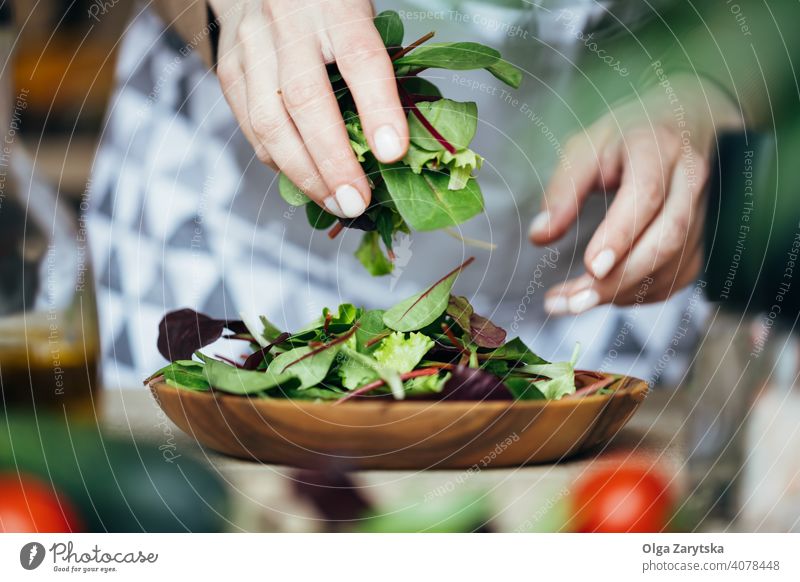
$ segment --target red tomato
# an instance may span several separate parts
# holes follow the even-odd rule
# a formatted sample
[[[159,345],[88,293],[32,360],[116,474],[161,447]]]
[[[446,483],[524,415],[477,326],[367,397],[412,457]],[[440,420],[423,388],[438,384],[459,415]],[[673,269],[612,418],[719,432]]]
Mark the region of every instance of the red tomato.
[[[9,533],[69,533],[81,531],[81,525],[76,512],[71,505],[50,486],[35,478],[14,473],[0,473],[0,532]]]
[[[673,503],[668,481],[660,471],[647,462],[624,461],[618,464],[608,463],[591,470],[579,480],[571,496],[572,508],[572,520],[570,524],[575,531],[611,533],[632,532],[637,533],[658,532],[665,529],[672,515]]]

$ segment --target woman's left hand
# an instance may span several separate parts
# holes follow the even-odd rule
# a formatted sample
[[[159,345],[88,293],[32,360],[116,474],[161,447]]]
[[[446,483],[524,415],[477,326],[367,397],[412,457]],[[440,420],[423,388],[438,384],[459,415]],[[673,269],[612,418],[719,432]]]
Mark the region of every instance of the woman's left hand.
[[[560,164],[546,189],[542,212],[532,222],[530,234],[531,242],[540,245],[548,244],[564,235],[576,219],[585,200],[593,191],[618,189],[603,221],[588,244],[584,257],[587,273],[547,292],[544,307],[553,314],[580,313],[603,303],[625,304],[660,301],[689,284],[698,276],[702,261],[702,241],[710,160],[718,131],[743,127],[743,116],[727,94],[716,85],[687,76],[668,77],[669,85],[657,85],[642,96],[609,112],[585,131],[569,140],[564,151],[567,163]]]

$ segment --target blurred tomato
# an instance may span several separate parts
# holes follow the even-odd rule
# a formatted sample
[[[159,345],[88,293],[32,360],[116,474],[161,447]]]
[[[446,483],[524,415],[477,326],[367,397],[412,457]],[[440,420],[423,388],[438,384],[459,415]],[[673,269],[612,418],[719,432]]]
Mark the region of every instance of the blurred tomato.
[[[0,473],[0,532],[9,533],[61,533],[82,531],[81,524],[73,507],[64,497],[57,494],[52,487],[33,477],[11,473]]]
[[[668,481],[664,474],[650,463],[643,460],[605,463],[601,466],[589,470],[578,482],[572,494],[572,512],[571,529],[580,532],[597,532],[612,533],[629,532],[642,533],[663,531],[672,517],[673,503]]]

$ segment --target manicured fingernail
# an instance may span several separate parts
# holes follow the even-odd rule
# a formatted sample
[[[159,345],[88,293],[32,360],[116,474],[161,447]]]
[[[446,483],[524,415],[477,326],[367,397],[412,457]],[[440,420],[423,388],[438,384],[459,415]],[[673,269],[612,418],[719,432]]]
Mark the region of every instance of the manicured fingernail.
[[[376,155],[380,160],[387,161],[397,160],[403,153],[400,138],[394,127],[390,125],[383,125],[377,129],[374,135],[374,140],[376,151]]]
[[[346,218],[343,213],[341,209],[336,201],[335,196],[329,196],[323,201],[324,205],[328,212],[332,214],[341,218]]]
[[[534,219],[531,224],[529,232],[530,236],[537,235],[543,235],[548,234],[549,230],[550,214],[546,211],[542,211]]]
[[[545,298],[544,307],[547,312],[554,315],[560,315],[569,312],[569,303],[567,298],[561,295]]]
[[[580,314],[596,306],[599,302],[599,295],[594,289],[586,289],[575,294],[569,298],[569,311],[575,314]]]
[[[343,185],[336,190],[335,197],[341,212],[340,216],[348,218],[354,218],[361,215],[366,209],[366,205],[362,196],[352,185]]]
[[[613,268],[616,262],[616,255],[614,251],[610,249],[604,249],[595,256],[591,263],[591,270],[596,278],[601,279],[605,277]]]

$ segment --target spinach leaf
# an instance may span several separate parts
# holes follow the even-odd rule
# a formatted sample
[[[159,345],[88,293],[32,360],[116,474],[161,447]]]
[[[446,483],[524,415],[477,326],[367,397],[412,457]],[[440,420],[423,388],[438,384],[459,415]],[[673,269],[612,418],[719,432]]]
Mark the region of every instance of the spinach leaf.
[[[434,322],[444,313],[448,305],[451,289],[461,270],[470,264],[475,258],[470,258],[461,265],[446,275],[426,290],[399,303],[385,313],[383,319],[386,326],[396,331],[417,331]]]
[[[310,199],[289,179],[282,172],[279,177],[279,192],[283,199],[289,204],[293,206],[301,206],[305,204],[310,203]]]
[[[412,52],[399,58],[394,61],[395,70],[401,75],[414,70],[425,68],[438,68],[450,70],[466,70],[486,68],[490,67],[501,60],[500,53],[495,49],[473,42],[452,42],[450,43],[431,43],[417,48]]]
[[[521,85],[522,79],[522,71],[518,68],[502,58],[495,63],[486,68],[494,76],[501,81],[515,89]]]
[[[397,163],[389,165],[380,164],[381,175],[384,179],[397,209],[403,219],[410,228],[420,231],[429,231],[458,225],[482,212],[484,206],[482,193],[475,180],[470,180],[462,190],[450,190],[448,186],[449,178],[448,174],[424,170],[420,174],[416,174],[406,165]]]
[[[337,219],[337,217],[327,212],[315,203],[311,202],[305,205],[308,222],[315,229],[324,230],[330,227]]]
[[[310,356],[316,349],[309,346],[303,346],[283,353],[275,357],[268,367],[267,372],[276,376],[286,375],[292,375],[299,379],[300,383],[299,390],[315,386],[324,380],[338,352],[338,346],[332,346]]]
[[[393,271],[394,265],[384,254],[380,246],[380,234],[376,231],[364,233],[361,243],[356,252],[355,255],[362,264],[372,276],[381,276],[389,274]]]
[[[208,391],[210,388],[202,363],[189,360],[180,360],[165,367],[159,373],[164,376],[167,383],[174,386],[199,391]]]
[[[505,379],[505,385],[516,400],[542,400],[546,399],[545,395],[541,392],[529,378],[515,377]]]
[[[196,355],[205,362],[204,370],[209,384],[216,390],[237,395],[254,395],[279,386],[288,387],[295,387],[299,386],[299,380],[292,373],[276,374],[269,371],[252,371],[237,368],[226,363],[206,356],[198,352]]]
[[[398,13],[394,11],[383,11],[376,16],[374,20],[374,24],[379,33],[384,44],[388,48],[397,47],[402,44],[404,36],[404,25]]]
[[[548,364],[548,362],[533,352],[524,344],[520,338],[515,338],[502,346],[486,354],[490,360],[503,360],[523,364],[537,365],[542,364]]]

